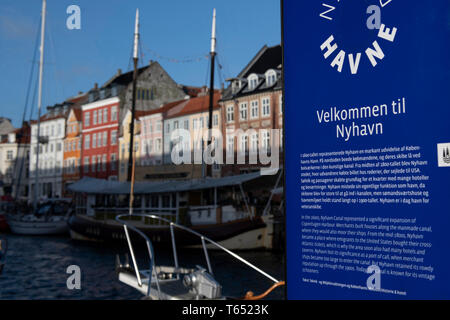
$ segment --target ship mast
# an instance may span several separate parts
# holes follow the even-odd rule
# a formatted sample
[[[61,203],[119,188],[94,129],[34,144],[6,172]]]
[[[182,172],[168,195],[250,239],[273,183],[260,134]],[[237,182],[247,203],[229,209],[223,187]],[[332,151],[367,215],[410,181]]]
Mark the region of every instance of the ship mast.
[[[135,114],[136,94],[137,73],[138,59],[138,54],[139,32],[139,9],[137,9],[136,12],[135,28],[134,39],[133,62],[134,62],[133,81],[132,88],[132,105],[131,110],[130,133],[129,160],[128,167],[128,180],[131,184],[129,204],[129,214],[131,215],[133,212],[134,188],[135,174],[134,144],[134,130]]]
[[[44,53],[45,34],[46,12],[46,0],[43,0],[42,7],[42,16],[41,33],[41,37],[39,71],[39,79],[38,102],[38,115],[37,122],[36,145],[36,155],[35,178],[35,182],[33,204],[34,210],[38,209],[37,208],[38,191],[39,179],[38,175],[39,171],[39,150],[40,128],[40,123],[42,100],[42,85],[43,75]]]
[[[213,12],[212,30],[211,39],[211,49],[210,53],[211,61],[210,82],[209,95],[209,110],[208,133],[208,137],[207,146],[213,147],[211,145],[212,141],[212,129],[213,125],[212,123],[213,119],[214,91],[214,75],[215,67],[216,45],[216,10],[214,7]],[[212,176],[212,168],[210,164],[207,168],[207,176]]]

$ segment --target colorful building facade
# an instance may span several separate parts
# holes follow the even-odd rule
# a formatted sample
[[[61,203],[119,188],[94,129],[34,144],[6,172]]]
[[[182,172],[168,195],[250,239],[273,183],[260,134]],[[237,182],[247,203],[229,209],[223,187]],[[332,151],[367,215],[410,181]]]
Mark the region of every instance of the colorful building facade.
[[[280,161],[282,157],[282,138],[283,119],[282,86],[282,56],[281,45],[272,47],[264,46],[243,70],[235,78],[229,79],[231,85],[225,90],[221,100],[223,124],[222,129],[224,137],[224,150],[229,152],[237,165],[229,165],[223,166],[222,175],[229,175],[249,172],[258,170],[263,166],[258,159],[257,163],[251,163],[249,154],[259,154],[260,150],[268,154],[272,153],[274,147],[278,148]],[[245,155],[245,163],[237,164],[237,155]],[[275,133],[272,129],[278,129]]]

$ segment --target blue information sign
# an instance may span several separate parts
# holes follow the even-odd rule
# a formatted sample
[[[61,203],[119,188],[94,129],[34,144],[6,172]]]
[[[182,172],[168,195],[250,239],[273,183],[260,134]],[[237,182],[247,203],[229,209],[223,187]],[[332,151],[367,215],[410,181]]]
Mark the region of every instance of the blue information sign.
[[[312,1],[285,0],[283,4],[284,34],[286,177],[288,299],[450,299],[450,2],[446,0],[424,1],[376,0],[366,1],[334,0]]]

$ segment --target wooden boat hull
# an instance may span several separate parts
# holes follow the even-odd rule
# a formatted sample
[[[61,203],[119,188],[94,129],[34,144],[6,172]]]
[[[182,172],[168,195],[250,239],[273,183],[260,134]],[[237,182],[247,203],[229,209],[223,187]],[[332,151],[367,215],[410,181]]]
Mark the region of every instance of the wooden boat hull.
[[[225,223],[208,225],[194,226],[189,226],[192,230],[196,231],[209,238],[224,245],[230,249],[249,249],[262,248],[266,247],[265,242],[267,235],[267,224],[260,217],[255,219],[241,219]],[[86,241],[98,241],[105,242],[126,241],[124,230],[122,225],[113,220],[99,220],[83,215],[75,215],[70,218],[68,223],[72,239]],[[171,240],[170,230],[168,226],[157,226],[135,225],[149,237],[154,244],[171,245]],[[200,245],[199,238],[181,230],[175,230],[175,236],[178,244],[187,247],[194,247]],[[143,239],[131,233],[132,241],[139,241]]]

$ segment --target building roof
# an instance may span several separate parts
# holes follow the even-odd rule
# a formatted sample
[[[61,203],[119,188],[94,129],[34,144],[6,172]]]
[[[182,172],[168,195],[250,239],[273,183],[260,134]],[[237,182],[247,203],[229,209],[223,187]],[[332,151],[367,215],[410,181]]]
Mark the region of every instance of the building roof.
[[[29,144],[31,140],[31,134],[30,125],[28,122],[24,122],[21,128],[18,128],[13,130],[8,134],[13,134],[15,135],[15,139],[14,143],[25,144]],[[9,140],[8,135],[3,135],[1,139],[0,143],[9,143]]]
[[[10,119],[4,117],[0,117],[0,135],[1,135],[7,134],[14,130],[14,128],[12,124]]]
[[[197,97],[204,89],[203,87],[199,87],[191,86],[181,85],[182,90],[186,93],[186,95],[190,96],[191,97]]]
[[[282,77],[281,73],[282,63],[282,50],[281,45],[278,45],[271,47],[265,45],[236,77],[228,80],[231,81],[243,80],[239,89],[233,92],[231,85],[225,90],[222,99],[222,101],[230,100],[239,97],[263,92],[273,90],[278,90],[282,88]],[[275,70],[277,74],[277,81],[271,85],[268,85],[266,81],[265,74],[270,69]],[[252,74],[256,74],[258,77],[258,85],[253,89],[249,89],[247,81],[247,77]]]
[[[169,118],[179,117],[183,116],[197,113],[206,112],[209,110],[209,98],[210,100],[209,94],[197,97],[186,100],[186,103],[182,109],[172,114],[166,116]],[[215,90],[214,95],[213,105],[213,109],[220,109],[219,101],[221,98],[221,94],[219,90]]]
[[[156,109],[144,111],[138,111],[136,112],[137,118],[140,118],[154,114],[156,114],[160,113],[165,114],[170,110],[186,102],[188,100],[184,99],[182,100],[174,101],[161,106],[161,107]]]
[[[252,73],[260,74],[264,74],[267,70],[272,69],[277,69],[282,63],[282,49],[281,45],[269,47],[266,44],[255,56],[243,70],[238,74],[237,78],[244,78],[248,77]]]
[[[178,180],[169,180],[154,182],[136,182],[134,188],[134,194],[145,194],[175,192],[206,189],[238,185],[260,178],[268,177],[265,175],[261,175],[261,171],[251,173],[219,178],[215,178],[195,179],[182,181]],[[85,177],[67,187],[75,193],[102,194],[129,194],[130,190],[130,182],[125,182],[111,181],[100,179]]]

